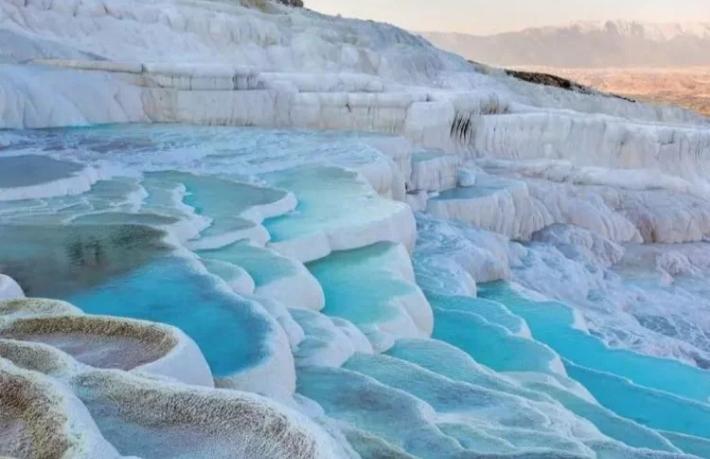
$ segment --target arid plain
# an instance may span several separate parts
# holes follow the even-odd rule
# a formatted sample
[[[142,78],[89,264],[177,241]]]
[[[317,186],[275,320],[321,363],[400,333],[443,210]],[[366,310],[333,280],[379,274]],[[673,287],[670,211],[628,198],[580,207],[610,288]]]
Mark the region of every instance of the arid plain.
[[[537,67],[526,67],[518,69],[549,73],[573,80],[580,84],[602,91],[616,94],[642,101],[665,104],[673,104],[686,107],[710,117],[710,67],[662,68],[606,68],[600,69]]]

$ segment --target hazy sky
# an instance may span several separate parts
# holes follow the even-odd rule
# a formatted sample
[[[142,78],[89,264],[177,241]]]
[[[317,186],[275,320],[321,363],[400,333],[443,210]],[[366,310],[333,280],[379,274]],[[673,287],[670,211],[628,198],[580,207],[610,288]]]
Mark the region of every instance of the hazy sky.
[[[389,22],[411,30],[426,31],[453,31],[477,34],[486,34],[520,29],[533,26],[555,25],[584,20],[630,19],[648,22],[705,21],[710,22],[710,0],[305,0],[306,7],[326,13]]]

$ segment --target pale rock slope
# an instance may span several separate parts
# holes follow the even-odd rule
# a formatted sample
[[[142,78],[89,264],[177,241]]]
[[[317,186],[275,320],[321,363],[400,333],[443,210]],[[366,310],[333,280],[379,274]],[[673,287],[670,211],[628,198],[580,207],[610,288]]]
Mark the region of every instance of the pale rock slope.
[[[488,457],[659,458],[710,457],[710,306],[706,279],[710,273],[710,122],[690,112],[522,82],[438,49],[420,37],[387,25],[327,16],[279,2],[183,0],[0,0],[0,128],[0,180],[0,310],[0,407],[11,414],[0,423],[0,453],[12,456],[123,457],[395,458]],[[32,438],[49,425],[55,435]],[[25,295],[70,301],[21,299]]]
[[[581,159],[584,165],[621,168],[648,168],[691,179],[703,174],[703,152],[708,145],[706,122],[683,110],[630,103],[611,97],[589,96],[521,83],[438,50],[422,39],[395,28],[367,22],[327,17],[307,10],[272,4],[260,9],[223,1],[130,1],[73,0],[65,2],[7,0],[1,4],[0,27],[8,37],[0,47],[2,57],[1,125],[8,127],[41,127],[136,121],[364,130],[404,135],[428,147],[461,148],[479,153],[557,159]],[[529,148],[532,139],[542,139]],[[659,121],[672,124],[658,127]]]

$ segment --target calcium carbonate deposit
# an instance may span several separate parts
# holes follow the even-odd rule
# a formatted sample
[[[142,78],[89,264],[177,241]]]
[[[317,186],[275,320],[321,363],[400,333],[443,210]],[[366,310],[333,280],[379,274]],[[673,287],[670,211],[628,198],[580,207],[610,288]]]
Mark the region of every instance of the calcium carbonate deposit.
[[[0,329],[0,456],[23,458],[457,458],[496,457],[612,459],[710,457],[710,197],[710,121],[690,112],[527,83],[439,50],[421,38],[388,25],[331,17],[277,2],[236,0],[0,0]]]

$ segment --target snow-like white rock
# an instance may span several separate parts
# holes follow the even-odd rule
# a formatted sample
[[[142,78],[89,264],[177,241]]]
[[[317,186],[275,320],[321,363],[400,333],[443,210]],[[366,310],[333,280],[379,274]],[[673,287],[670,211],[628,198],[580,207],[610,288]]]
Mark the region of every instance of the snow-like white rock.
[[[293,310],[292,315],[303,328],[305,335],[304,340],[300,343],[295,351],[296,364],[302,367],[313,366],[324,366],[339,367],[356,353],[373,353],[372,346],[365,335],[353,324],[346,320],[338,318],[330,318],[322,314],[309,311]]]
[[[69,354],[82,363],[99,368],[119,368],[126,371],[144,372],[150,374],[166,377],[186,383],[213,387],[212,375],[203,355],[193,340],[178,329],[162,325],[156,325],[132,320],[76,314],[65,316],[19,318],[5,324],[0,330],[0,337],[46,343]],[[32,301],[14,301],[13,307],[27,310],[34,307]]]
[[[0,300],[7,300],[24,298],[25,296],[23,291],[19,284],[13,279],[6,275],[0,274]]]
[[[477,133],[472,142],[476,151],[490,156],[508,159],[557,159],[567,160],[578,166],[596,166],[608,169],[645,169],[695,182],[703,182],[708,170],[707,153],[710,149],[710,131],[704,126],[662,125],[596,115],[579,114],[566,112],[515,114],[477,118],[472,129]]]
[[[107,9],[92,7],[10,2],[2,5],[4,29],[23,40],[9,40],[8,56],[19,56],[0,67],[4,83],[0,94],[7,101],[2,123],[6,126],[52,126],[107,122],[153,121],[375,131],[402,134],[426,147],[472,150],[489,154],[548,157],[552,154],[588,160],[592,155],[604,161],[620,158],[621,163],[656,163],[677,153],[688,159],[671,165],[679,174],[692,172],[692,151],[707,149],[708,135],[691,126],[656,126],[656,121],[703,124],[701,119],[679,110],[663,109],[596,94],[581,94],[517,82],[494,70],[470,64],[461,58],[438,50],[421,38],[391,27],[361,21],[327,17],[302,9],[287,9],[273,5],[262,11],[235,3],[184,2],[177,6],[168,0],[146,3],[126,0]],[[51,112],[39,101],[58,98]],[[81,92],[67,86],[67,81],[81,82]],[[587,113],[603,113],[609,116],[591,116]],[[591,142],[600,133],[600,143]]]
[[[478,177],[475,187],[457,188],[442,193],[428,202],[427,212],[437,217],[465,222],[473,226],[503,234],[511,238],[526,240],[535,232],[555,222],[547,207],[532,195],[527,183],[517,180],[510,180],[488,175]]]
[[[539,341],[511,305],[474,298],[480,282],[511,280],[570,306],[573,326],[610,344],[708,367],[706,278],[710,273],[710,256],[703,240],[710,235],[708,122],[684,111],[517,82],[498,72],[439,51],[420,38],[390,26],[323,15],[270,3],[257,8],[247,1],[135,0],[7,1],[0,3],[0,55],[0,127],[38,127],[141,122],[369,131],[367,135],[349,134],[349,144],[308,132],[267,131],[185,127],[117,127],[61,132],[51,145],[90,168],[107,159],[123,164],[140,186],[119,198],[95,190],[103,185],[86,170],[18,186],[0,172],[0,199],[33,198],[24,209],[6,199],[0,216],[13,223],[108,225],[121,221],[167,230],[166,243],[191,260],[210,288],[234,299],[217,305],[249,310],[258,316],[257,349],[236,350],[256,356],[216,382],[229,392],[187,386],[213,383],[200,350],[181,333],[163,333],[174,346],[134,346],[112,334],[60,333],[54,348],[16,340],[48,337],[30,330],[3,342],[0,353],[17,365],[36,360],[35,370],[68,386],[113,436],[108,441],[137,456],[155,456],[156,450],[133,450],[135,431],[172,454],[217,455],[244,444],[244,456],[340,457],[351,447],[363,456],[533,454],[555,453],[585,456],[642,457],[648,453],[619,443],[627,438],[671,455],[681,452],[660,434],[601,408],[586,391],[566,379],[561,356]],[[102,321],[133,330],[135,322],[83,316],[75,307],[28,301],[24,309],[12,302],[0,304],[0,334],[21,326]],[[87,340],[108,355],[130,357],[140,348],[149,359],[127,369],[93,370],[105,361],[87,358]],[[258,392],[292,406],[297,386],[299,402],[344,445],[334,449],[327,434],[298,415],[240,390]],[[32,139],[23,147],[23,133],[2,133],[3,147],[47,155],[44,140]],[[433,344],[434,312],[440,321],[439,333],[462,348],[456,351]],[[502,377],[474,362],[474,357],[512,373]],[[420,343],[413,352],[398,355],[403,339]],[[595,423],[572,413],[587,409]],[[56,178],[82,182],[56,186]],[[461,365],[435,365],[450,357]],[[412,208],[437,216],[413,215]]]
[[[419,152],[415,152],[412,157],[412,173],[411,178],[408,183],[408,191],[427,191],[431,192],[447,190],[456,187],[458,180],[458,170],[461,160],[457,155],[448,155],[440,152],[432,151],[423,151]]]

